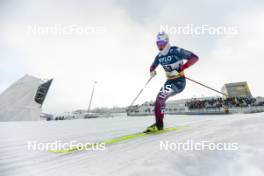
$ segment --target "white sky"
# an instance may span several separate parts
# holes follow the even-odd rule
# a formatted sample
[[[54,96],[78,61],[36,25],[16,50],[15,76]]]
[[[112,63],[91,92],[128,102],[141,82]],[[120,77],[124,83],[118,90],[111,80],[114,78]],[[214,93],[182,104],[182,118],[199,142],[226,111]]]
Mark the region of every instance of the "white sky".
[[[155,37],[161,25],[178,26],[184,26],[188,24],[232,27],[236,26],[238,33],[234,35],[212,35],[206,34],[202,35],[170,34],[171,44],[179,46],[196,53],[200,58],[199,62],[185,72],[189,77],[218,89],[226,82],[248,81],[253,95],[263,95],[264,85],[262,76],[264,63],[263,45],[264,41],[264,3],[258,0],[244,1],[233,1],[223,0],[211,1],[205,0],[199,1],[159,1],[142,1],[138,0],[122,1],[114,0],[92,1],[72,0],[62,1],[42,0],[38,1],[28,0],[20,1],[16,0],[10,1],[6,0],[0,2],[0,92],[25,74],[29,74],[41,78],[55,78],[43,107],[45,112],[60,112],[78,109],[87,108],[93,83],[97,81],[93,105],[101,107],[128,106],[149,77],[149,67],[158,51],[155,45]],[[77,25],[83,27],[103,27],[103,31],[92,32],[86,35],[39,35],[30,34],[28,26],[52,27],[57,24],[64,26]],[[142,103],[148,100],[154,100],[159,90],[166,78],[163,70],[159,67],[157,76],[148,86],[136,103]],[[184,92],[171,99],[176,99],[216,95],[216,93],[189,82]]]

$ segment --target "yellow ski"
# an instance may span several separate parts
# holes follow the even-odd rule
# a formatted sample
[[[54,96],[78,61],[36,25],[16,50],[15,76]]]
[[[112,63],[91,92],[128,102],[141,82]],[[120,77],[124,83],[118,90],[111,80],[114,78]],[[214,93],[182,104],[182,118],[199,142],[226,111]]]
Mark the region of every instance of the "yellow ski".
[[[47,150],[50,152],[56,153],[60,153],[69,154],[74,152],[83,150],[89,148],[93,148],[91,147],[96,146],[100,144],[110,145],[115,143],[119,143],[120,142],[129,140],[146,136],[152,135],[156,135],[168,132],[173,131],[179,130],[183,128],[183,126],[179,127],[177,127],[165,128],[164,130],[160,130],[160,131],[146,133],[142,132],[129,135],[127,135],[106,140],[92,144],[87,145],[83,147],[74,147],[66,149],[56,150]]]

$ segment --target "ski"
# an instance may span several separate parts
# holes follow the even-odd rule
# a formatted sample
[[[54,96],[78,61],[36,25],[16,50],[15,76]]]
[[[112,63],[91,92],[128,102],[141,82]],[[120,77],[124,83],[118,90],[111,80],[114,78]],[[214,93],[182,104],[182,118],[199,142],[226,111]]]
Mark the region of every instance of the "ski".
[[[74,147],[66,149],[56,150],[48,150],[48,152],[56,153],[60,153],[69,154],[77,151],[86,150],[83,148],[91,148],[94,146],[101,144],[109,145],[117,143],[124,141],[125,141],[142,137],[152,135],[156,135],[173,131],[179,130],[183,128],[184,128],[184,126],[180,126],[178,127],[174,127],[166,128],[163,130],[158,131],[154,132],[147,132],[149,133],[141,132],[133,134],[127,135],[122,136],[111,139],[106,140],[99,142],[87,145],[84,147]]]

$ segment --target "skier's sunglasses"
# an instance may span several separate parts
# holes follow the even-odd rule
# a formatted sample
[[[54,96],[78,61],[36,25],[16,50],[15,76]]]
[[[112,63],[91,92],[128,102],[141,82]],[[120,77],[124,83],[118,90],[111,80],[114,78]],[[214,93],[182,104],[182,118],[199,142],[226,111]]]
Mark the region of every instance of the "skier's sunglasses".
[[[164,46],[169,42],[163,41],[158,41],[155,43],[159,46]]]

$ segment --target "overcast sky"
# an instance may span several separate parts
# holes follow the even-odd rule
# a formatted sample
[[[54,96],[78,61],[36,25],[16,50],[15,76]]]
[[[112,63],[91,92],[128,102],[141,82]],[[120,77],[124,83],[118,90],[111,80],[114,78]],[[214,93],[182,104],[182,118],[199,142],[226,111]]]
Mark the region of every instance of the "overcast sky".
[[[1,0],[0,5],[0,93],[23,75],[28,74],[41,78],[55,78],[43,107],[43,112],[61,112],[87,108],[94,80],[98,81],[95,92],[93,106],[103,107],[122,106],[128,106],[149,77],[149,67],[158,52],[155,43],[155,37],[161,27],[168,26],[171,44],[187,49],[198,55],[200,59],[198,63],[185,72],[189,77],[218,89],[225,83],[243,81],[247,81],[253,95],[264,95],[263,71],[264,63],[263,45],[264,41],[264,0],[247,0],[243,1],[217,0],[213,1],[205,0],[196,1],[184,0],[163,0],[103,0],[99,1],[85,0],[66,0],[62,1],[44,0]],[[164,72],[159,66],[158,76],[153,79],[136,103],[142,103],[148,100],[154,100],[160,88],[166,80]],[[218,95],[189,81],[185,90],[171,99],[176,99]],[[219,28],[225,28],[228,32],[211,34],[207,30],[202,34],[196,34],[185,32],[188,25],[196,29],[202,26],[206,26],[214,29]],[[53,29],[53,32],[45,29]],[[181,27],[186,29],[181,31]]]

